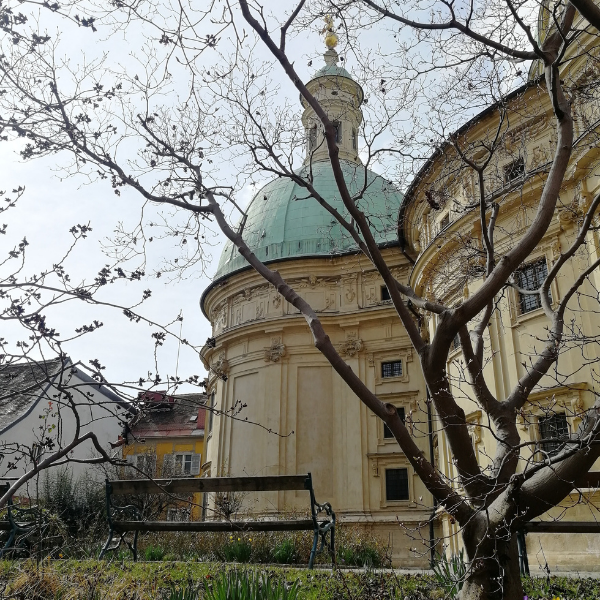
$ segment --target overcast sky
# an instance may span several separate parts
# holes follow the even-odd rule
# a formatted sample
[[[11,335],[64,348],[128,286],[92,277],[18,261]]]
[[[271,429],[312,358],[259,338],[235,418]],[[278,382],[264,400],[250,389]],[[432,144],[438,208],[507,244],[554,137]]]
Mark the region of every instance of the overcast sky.
[[[9,233],[0,236],[0,252],[2,257],[25,236],[29,242],[25,272],[29,274],[45,270],[62,257],[72,240],[69,230],[73,225],[90,223],[93,230],[67,261],[67,268],[73,280],[90,281],[103,266],[112,262],[103,252],[102,246],[122,222],[125,229],[133,227],[139,221],[142,203],[138,194],[121,187],[121,196],[116,196],[108,181],[89,182],[81,176],[66,178],[60,168],[68,163],[68,155],[58,155],[23,163],[19,157],[17,143],[2,143],[0,147],[0,190],[9,190],[20,185],[25,186],[26,192],[15,208],[0,215],[0,225],[7,223]],[[72,360],[86,363],[97,358],[106,368],[106,376],[111,382],[134,381],[156,371],[152,333],[158,329],[143,323],[131,323],[118,309],[84,305],[80,302],[70,302],[48,311],[48,325],[58,330],[62,339],[69,337],[77,327],[99,320],[105,324],[102,328],[64,346]],[[154,293],[139,311],[147,318],[164,324],[183,314],[183,322],[171,328],[199,348],[211,334],[210,325],[199,309],[199,298],[214,274],[224,239],[222,235],[207,236],[207,261],[205,271],[199,268],[186,273],[184,280],[170,281],[168,277],[155,278],[162,259],[172,251],[164,244],[151,248],[145,278],[140,282],[115,284],[102,291],[98,298],[115,304],[128,305],[136,303],[148,287]],[[111,38],[108,44],[97,43],[106,37],[102,26],[94,36],[88,29],[69,26],[68,35],[63,34],[61,50],[69,55],[74,66],[85,55],[88,60],[110,49],[109,61],[132,72],[144,66],[131,55],[140,52],[141,38],[134,26]],[[322,64],[320,56],[325,50],[319,30],[322,24],[315,24],[288,42],[287,51],[305,82]],[[158,371],[163,378],[177,374],[181,377],[205,373],[196,353],[170,339],[158,349]],[[275,101],[296,103],[300,111],[298,94],[279,65],[274,65],[269,75],[281,87]],[[392,35],[374,29],[360,33],[362,42],[384,52],[399,42]],[[205,54],[208,67],[223,58],[228,43],[225,38],[214,52]],[[246,207],[256,189],[247,185],[238,192],[237,201]],[[257,59],[271,61],[263,45],[258,43],[253,52]],[[14,329],[4,325],[3,337],[15,341],[20,338]],[[355,75],[358,69],[350,52],[343,65]],[[229,168],[233,179],[236,174],[234,165],[222,164],[217,166],[226,177]],[[280,11],[290,8],[269,0],[268,6]],[[467,120],[469,114],[457,115],[458,122]],[[177,72],[174,73],[174,90],[177,95]],[[343,38],[339,48],[341,54],[345,53]],[[377,110],[370,102],[368,110]],[[55,25],[65,27],[60,21]]]

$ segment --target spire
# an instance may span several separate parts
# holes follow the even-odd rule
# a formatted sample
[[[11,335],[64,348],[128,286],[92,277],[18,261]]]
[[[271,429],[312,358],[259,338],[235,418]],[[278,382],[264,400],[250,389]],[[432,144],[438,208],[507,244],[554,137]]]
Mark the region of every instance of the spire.
[[[323,18],[326,24],[321,33],[325,33],[325,44],[329,50],[333,50],[337,45],[338,41],[338,37],[334,30],[334,26],[333,19],[331,15],[327,15]]]
[[[325,65],[317,71],[307,85],[308,90],[319,102],[332,122],[336,131],[336,141],[341,159],[359,163],[358,150],[358,129],[362,120],[362,114],[360,107],[364,97],[362,88],[352,78],[347,70],[337,64],[340,58],[336,49],[339,39],[334,29],[333,17],[328,15],[324,17],[325,25],[320,34],[325,34],[324,42],[327,48],[324,57]],[[324,140],[322,124],[310,106],[301,98],[304,109],[302,120],[306,132],[307,148],[305,164],[328,159],[328,149]]]

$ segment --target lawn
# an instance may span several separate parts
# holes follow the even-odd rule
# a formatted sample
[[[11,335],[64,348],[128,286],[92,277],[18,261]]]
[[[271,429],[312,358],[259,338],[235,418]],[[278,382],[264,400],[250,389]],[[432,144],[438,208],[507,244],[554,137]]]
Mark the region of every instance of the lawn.
[[[173,589],[184,590],[211,583],[226,569],[250,569],[263,573],[276,582],[298,583],[299,591],[298,600],[433,600],[447,597],[440,583],[428,575],[401,575],[388,571],[314,570],[279,567],[193,562],[133,562],[129,560],[108,561],[86,560],[49,560],[38,562],[31,560],[0,561],[0,597],[25,600],[168,600]],[[600,581],[588,578],[574,579],[554,577],[525,580],[525,590],[531,600],[551,599],[558,596],[563,600],[595,600],[600,597]]]

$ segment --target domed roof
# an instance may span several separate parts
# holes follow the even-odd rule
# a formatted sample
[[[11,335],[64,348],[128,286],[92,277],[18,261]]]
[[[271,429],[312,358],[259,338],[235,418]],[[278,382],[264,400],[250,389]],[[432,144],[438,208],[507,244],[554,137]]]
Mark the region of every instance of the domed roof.
[[[303,257],[331,256],[352,253],[358,250],[356,243],[334,218],[303,188],[288,178],[279,178],[268,183],[255,195],[248,208],[243,234],[245,241],[258,258],[264,262],[270,262]],[[391,245],[397,242],[397,216],[403,196],[392,183],[357,163],[345,161],[341,163],[346,183],[352,195],[358,193],[366,183],[364,195],[357,201],[357,205],[368,217],[378,245]],[[313,164],[313,187],[345,217],[350,218],[340,196],[329,160]],[[248,263],[229,241],[223,250],[214,281],[248,267]],[[306,177],[309,169],[305,166],[297,173],[302,177]]]
[[[353,79],[350,74],[345,68],[341,67],[336,64],[326,64],[315,73],[312,78],[313,80],[320,77],[329,76],[338,76],[345,77],[349,79]]]

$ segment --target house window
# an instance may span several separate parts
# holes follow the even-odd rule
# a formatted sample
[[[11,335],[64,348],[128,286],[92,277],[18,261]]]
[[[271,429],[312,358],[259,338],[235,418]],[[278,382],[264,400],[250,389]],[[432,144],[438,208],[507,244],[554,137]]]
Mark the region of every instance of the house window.
[[[317,126],[315,125],[309,129],[308,141],[309,143],[309,152],[311,152],[315,150],[317,143]]]
[[[547,417],[541,417],[538,421],[539,432],[541,443],[541,447],[544,452],[550,454],[555,454],[560,450],[564,442],[558,440],[557,438],[565,440],[569,438],[569,429],[565,413],[558,413]]]
[[[352,149],[355,150],[357,149],[357,136],[356,131],[353,127],[352,132]]]
[[[387,425],[384,422],[383,427],[383,438],[386,439],[394,439],[394,436],[392,432]],[[397,407],[397,412],[403,423],[405,422],[405,408],[403,407]]]
[[[395,469],[386,469],[385,471],[386,501],[400,501],[409,499],[408,470],[405,468],[397,468]]]
[[[440,231],[441,231],[448,227],[450,223],[450,214],[448,211],[442,218],[440,222]]]
[[[186,522],[190,520],[190,512],[189,508],[168,508],[167,513],[167,521]]]
[[[342,126],[341,122],[335,120],[332,124],[334,128],[335,132],[335,140],[338,145],[342,142]]]
[[[381,289],[381,301],[387,301],[391,300],[391,296],[389,290],[386,286],[382,286]]]
[[[201,455],[193,453],[176,453],[174,456],[174,474],[186,476],[193,475],[198,475],[200,471],[200,461]]]
[[[381,372],[382,378],[389,378],[402,376],[403,373],[402,368],[402,360],[395,360],[397,361],[383,362],[381,365]]]
[[[156,455],[149,453],[143,453],[141,454],[131,454],[127,455],[126,459],[129,465],[137,468],[135,469],[128,470],[127,475],[135,477],[155,477],[156,461]]]
[[[516,272],[516,276],[519,287],[525,290],[536,290],[540,288],[547,275],[547,267],[545,259],[524,266]],[[541,307],[541,300],[539,294],[520,294],[519,295],[520,310],[522,314],[528,313]]]
[[[521,157],[504,167],[504,183],[507,184],[518,179],[524,175],[525,171],[525,166],[524,159]]]

